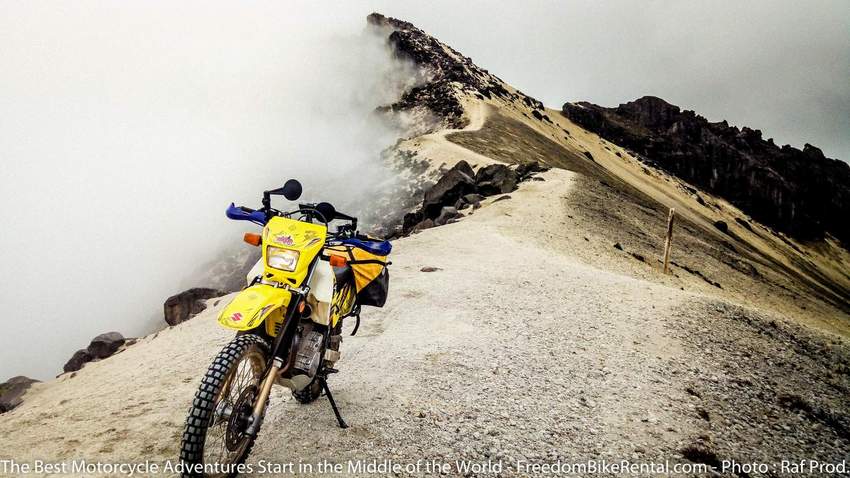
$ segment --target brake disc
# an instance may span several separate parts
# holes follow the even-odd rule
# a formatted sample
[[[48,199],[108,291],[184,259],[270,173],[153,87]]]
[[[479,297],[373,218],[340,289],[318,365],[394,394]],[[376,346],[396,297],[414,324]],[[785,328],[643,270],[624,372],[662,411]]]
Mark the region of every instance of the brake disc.
[[[243,390],[234,404],[232,408],[232,412],[229,418],[225,440],[226,446],[229,451],[236,451],[241,445],[245,437],[245,432],[250,422],[254,404],[258,390],[255,385],[250,385]]]

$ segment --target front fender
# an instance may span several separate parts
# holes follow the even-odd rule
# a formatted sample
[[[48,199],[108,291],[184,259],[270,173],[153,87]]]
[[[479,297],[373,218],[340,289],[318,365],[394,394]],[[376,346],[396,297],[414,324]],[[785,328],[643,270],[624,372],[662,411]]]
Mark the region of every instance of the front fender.
[[[253,329],[261,324],[274,310],[282,309],[284,313],[291,299],[291,294],[288,290],[263,284],[256,284],[241,291],[223,310],[219,316],[218,323],[225,328],[241,331]],[[280,315],[284,317],[285,313]]]

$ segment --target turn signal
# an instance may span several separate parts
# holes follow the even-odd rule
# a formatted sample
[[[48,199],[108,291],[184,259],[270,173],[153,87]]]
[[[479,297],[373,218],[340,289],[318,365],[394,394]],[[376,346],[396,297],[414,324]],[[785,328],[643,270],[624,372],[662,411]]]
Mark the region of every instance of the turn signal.
[[[253,233],[245,233],[243,237],[244,242],[245,242],[254,246],[259,246],[261,243],[261,235]]]
[[[330,265],[334,267],[345,267],[347,263],[347,259],[341,256],[332,255],[329,259]]]

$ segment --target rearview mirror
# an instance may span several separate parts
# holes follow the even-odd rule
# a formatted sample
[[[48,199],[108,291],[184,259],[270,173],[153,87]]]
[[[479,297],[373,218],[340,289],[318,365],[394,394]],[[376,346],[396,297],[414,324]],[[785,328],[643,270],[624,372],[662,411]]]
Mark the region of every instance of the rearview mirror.
[[[287,200],[294,201],[301,197],[302,189],[301,183],[294,179],[290,179],[285,183],[283,187],[269,191],[264,191],[262,203],[266,213],[271,209],[271,195],[283,195]]]
[[[317,204],[315,208],[322,216],[324,222],[328,223],[335,219],[336,215],[336,211],[333,205],[326,202],[322,202]]]
[[[281,189],[282,193],[287,200],[294,201],[301,197],[302,191],[302,186],[299,181],[293,179],[289,179],[284,185]]]

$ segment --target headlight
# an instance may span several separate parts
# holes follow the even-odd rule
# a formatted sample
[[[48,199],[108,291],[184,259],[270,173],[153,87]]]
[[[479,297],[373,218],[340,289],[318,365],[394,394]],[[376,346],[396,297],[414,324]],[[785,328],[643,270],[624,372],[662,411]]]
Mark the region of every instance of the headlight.
[[[291,272],[295,270],[300,254],[298,251],[280,248],[272,246],[267,246],[267,265],[272,268]]]

